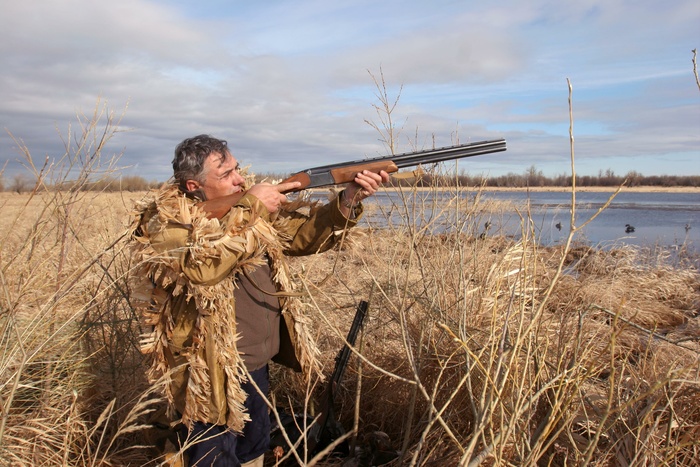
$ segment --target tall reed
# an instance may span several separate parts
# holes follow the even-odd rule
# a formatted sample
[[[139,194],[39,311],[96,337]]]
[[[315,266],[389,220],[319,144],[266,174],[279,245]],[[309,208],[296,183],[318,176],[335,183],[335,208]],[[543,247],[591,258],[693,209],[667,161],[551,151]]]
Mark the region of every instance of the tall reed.
[[[124,447],[117,440],[129,431],[122,422],[135,419],[135,411],[149,410],[137,403],[145,390],[139,356],[133,349],[138,330],[128,302],[129,294],[124,280],[128,273],[128,256],[122,254],[126,215],[133,201],[116,194],[109,195],[85,190],[87,186],[118,171],[119,154],[106,156],[110,139],[119,131],[119,116],[110,111],[105,103],[98,101],[92,114],[78,116],[63,140],[64,153],[52,158],[48,157],[39,164],[21,140],[15,139],[33,187],[26,195],[4,193],[0,199],[3,224],[0,234],[0,285],[2,292],[0,316],[0,401],[2,408],[0,423],[0,460],[7,465],[104,465],[111,453]]]

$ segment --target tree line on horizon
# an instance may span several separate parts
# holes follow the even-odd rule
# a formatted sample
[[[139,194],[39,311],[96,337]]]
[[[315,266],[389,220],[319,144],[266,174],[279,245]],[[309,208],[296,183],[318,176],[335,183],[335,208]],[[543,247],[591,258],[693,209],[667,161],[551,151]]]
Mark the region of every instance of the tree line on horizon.
[[[571,187],[573,177],[569,174],[561,174],[554,176],[547,176],[533,165],[523,173],[510,172],[504,175],[487,177],[461,172],[457,175],[450,175],[427,172],[412,178],[392,179],[395,186],[443,186],[520,188],[533,187]],[[700,175],[656,175],[646,176],[636,171],[631,171],[624,175],[615,174],[613,170],[608,169],[595,175],[576,175],[576,185],[582,187],[614,187],[624,184],[628,186],[673,187],[700,187]],[[136,174],[116,177],[104,177],[92,182],[82,184],[81,189],[109,192],[140,192],[161,186],[164,181],[148,180]],[[8,182],[0,177],[0,191],[23,193],[34,191],[37,186],[37,182],[19,173]],[[39,191],[50,189],[62,189],[69,190],[73,188],[73,182],[67,181],[59,185],[44,185]],[[258,176],[258,180],[282,180],[288,176],[274,173],[263,173]]]
[[[700,187],[700,175],[656,175],[646,176],[636,171],[630,171],[625,175],[616,175],[612,169],[600,170],[597,175],[576,175],[576,185],[584,187],[615,187],[624,184],[628,186],[673,187]],[[462,186],[507,187],[513,188],[534,187],[570,187],[572,183],[572,174],[561,174],[550,177],[545,175],[533,165],[523,173],[508,173],[500,176],[486,177],[461,173],[457,178],[457,182]],[[433,180],[427,180],[428,184]]]

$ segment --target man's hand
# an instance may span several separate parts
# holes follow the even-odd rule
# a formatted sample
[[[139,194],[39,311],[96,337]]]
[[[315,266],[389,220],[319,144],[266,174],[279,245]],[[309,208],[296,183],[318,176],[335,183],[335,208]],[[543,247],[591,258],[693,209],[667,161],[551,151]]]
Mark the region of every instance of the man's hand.
[[[355,218],[351,208],[364,199],[374,194],[382,184],[389,181],[389,177],[388,173],[382,170],[379,174],[365,170],[356,175],[354,181],[348,184],[341,196],[345,199],[341,199],[340,206],[341,213],[347,218]]]
[[[365,170],[357,174],[353,182],[347,185],[344,196],[345,196],[347,201],[356,204],[366,198],[375,194],[381,185],[389,181],[389,176],[387,172],[383,171],[376,173]]]
[[[274,213],[280,208],[281,204],[287,201],[286,196],[281,193],[301,187],[301,182],[288,182],[286,183],[280,183],[275,185],[267,183],[260,183],[252,186],[247,192],[260,200],[265,206],[270,213]]]

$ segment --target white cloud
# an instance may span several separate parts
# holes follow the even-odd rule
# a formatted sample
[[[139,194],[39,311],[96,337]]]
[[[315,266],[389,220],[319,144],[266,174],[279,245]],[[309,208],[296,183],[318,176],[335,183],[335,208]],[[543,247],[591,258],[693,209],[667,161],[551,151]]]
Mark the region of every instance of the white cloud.
[[[627,0],[568,2],[511,0],[472,5],[446,0],[432,2],[306,1],[239,4],[230,2],[160,2],[134,0],[112,3],[83,0],[16,2],[0,0],[0,125],[24,140],[39,158],[62,150],[56,129],[64,133],[78,112],[90,112],[100,96],[118,113],[128,105],[122,125],[133,130],[118,135],[113,146],[118,153],[125,148],[124,165],[138,165],[138,173],[150,178],[167,179],[172,149],[182,138],[206,131],[228,139],[244,160],[266,170],[289,171],[334,160],[362,158],[383,150],[375,132],[363,120],[376,118],[371,104],[378,103],[368,69],[377,76],[382,69],[393,97],[401,84],[405,87],[395,115],[406,136],[418,133],[419,141],[429,140],[433,134],[446,145],[457,131],[462,139],[504,136],[509,140],[509,152],[497,155],[505,171],[538,164],[543,170],[561,171],[557,162],[568,147],[567,77],[572,79],[581,148],[595,158],[599,143],[622,159],[681,151],[698,156],[697,122],[700,99],[691,74],[690,49],[698,47],[695,29],[700,19],[700,7],[697,1],[677,1],[671,5]],[[18,158],[9,136],[0,134],[0,162]]]
[[[526,49],[502,31],[494,31],[484,27],[479,27],[460,29],[458,21],[449,23],[449,28],[436,27],[416,32],[406,33],[385,42],[364,47],[342,55],[336,63],[331,78],[342,84],[352,84],[367,83],[367,75],[365,70],[382,68],[389,76],[399,77],[404,84],[413,83],[430,84],[453,83],[457,82],[482,84],[502,80],[522,67],[526,58]]]

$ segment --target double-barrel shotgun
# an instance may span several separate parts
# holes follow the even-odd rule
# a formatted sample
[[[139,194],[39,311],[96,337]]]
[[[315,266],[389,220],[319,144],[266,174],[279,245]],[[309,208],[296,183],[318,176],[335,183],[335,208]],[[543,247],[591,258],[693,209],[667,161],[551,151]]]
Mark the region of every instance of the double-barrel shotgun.
[[[288,440],[295,445],[298,453],[308,452],[310,458],[321,452],[332,443],[342,437],[347,432],[336,418],[335,405],[335,395],[341,383],[359,333],[363,327],[363,322],[368,312],[369,301],[361,300],[358,306],[344,345],[336,356],[334,370],[330,379],[326,384],[321,403],[320,414],[316,417],[303,413],[290,414],[281,407],[276,408],[280,420],[272,412],[270,418],[272,426],[271,431],[271,445],[273,449],[280,448],[285,452],[289,452]],[[335,446],[332,454],[346,457],[349,453],[349,444],[344,440]],[[302,433],[304,429],[308,430],[301,441]],[[294,461],[283,465],[298,465]]]
[[[506,143],[504,139],[493,140],[469,143],[426,150],[339,163],[310,168],[296,173],[282,182],[301,182],[301,186],[289,191],[300,191],[306,189],[348,183],[353,181],[356,175],[363,170],[367,170],[377,173],[383,170],[391,174],[403,168],[435,163],[462,158],[504,151],[506,150]],[[203,202],[200,206],[207,212],[210,218],[222,218],[234,204],[245,194],[240,192],[231,195]]]

